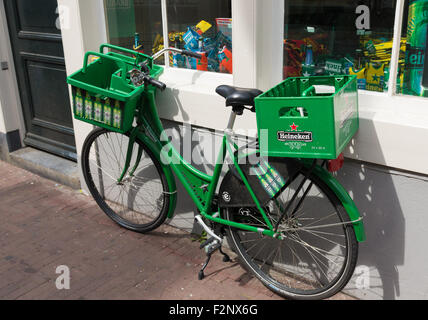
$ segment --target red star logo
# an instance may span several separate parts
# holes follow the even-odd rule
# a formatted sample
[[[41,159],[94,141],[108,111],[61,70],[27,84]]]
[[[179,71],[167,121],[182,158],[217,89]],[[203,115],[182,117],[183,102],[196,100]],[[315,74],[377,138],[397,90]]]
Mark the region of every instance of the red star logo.
[[[295,125],[295,123],[293,123],[293,125],[290,126],[291,130],[293,131],[297,131],[297,128],[300,126]]]

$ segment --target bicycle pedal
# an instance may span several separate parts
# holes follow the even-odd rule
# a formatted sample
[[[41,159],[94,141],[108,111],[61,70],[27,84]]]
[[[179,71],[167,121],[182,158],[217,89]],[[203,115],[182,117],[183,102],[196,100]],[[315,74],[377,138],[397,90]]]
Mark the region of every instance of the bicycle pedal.
[[[200,245],[200,249],[202,249],[210,244],[215,240],[217,240],[213,237],[210,238],[205,241]]]
[[[207,255],[210,255],[217,250],[221,248],[221,244],[219,243],[214,243],[205,247],[205,252],[206,250]]]

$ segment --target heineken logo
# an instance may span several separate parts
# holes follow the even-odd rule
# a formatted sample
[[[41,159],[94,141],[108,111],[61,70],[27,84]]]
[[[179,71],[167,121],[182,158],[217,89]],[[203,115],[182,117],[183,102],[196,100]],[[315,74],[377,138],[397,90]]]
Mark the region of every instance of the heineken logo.
[[[425,48],[421,47],[415,47],[409,45],[409,43],[406,47],[406,68],[409,69],[420,69],[424,67]]]
[[[277,136],[278,141],[296,141],[311,142],[313,141],[313,137],[312,132],[294,132],[278,131]]]

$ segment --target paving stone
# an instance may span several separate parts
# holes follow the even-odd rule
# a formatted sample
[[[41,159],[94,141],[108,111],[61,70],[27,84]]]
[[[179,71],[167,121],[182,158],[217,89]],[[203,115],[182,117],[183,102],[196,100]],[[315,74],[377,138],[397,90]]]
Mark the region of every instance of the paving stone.
[[[76,191],[0,161],[0,299],[24,299],[28,300],[55,299],[176,299],[180,300],[207,299],[213,300],[240,299],[256,300],[261,299],[282,299],[266,288],[256,279],[252,278],[237,263],[235,253],[225,249],[232,258],[232,262],[223,263],[221,255],[216,253],[206,271],[206,278],[200,282],[196,277],[206,257],[204,251],[200,250],[198,241],[193,241],[189,233],[167,225],[162,226],[152,233],[144,235],[125,230],[109,219],[98,207],[92,198]],[[57,276],[56,267],[64,265],[70,268],[70,290],[57,290],[56,285]],[[340,294],[337,299],[351,299],[347,295]]]

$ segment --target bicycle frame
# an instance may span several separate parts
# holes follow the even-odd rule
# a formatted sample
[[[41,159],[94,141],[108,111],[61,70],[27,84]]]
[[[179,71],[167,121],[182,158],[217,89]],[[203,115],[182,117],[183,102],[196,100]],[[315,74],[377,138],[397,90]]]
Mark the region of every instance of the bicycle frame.
[[[209,175],[200,171],[184,160],[180,153],[176,150],[165,134],[164,129],[157,112],[155,98],[156,88],[146,87],[140,106],[137,112],[137,126],[132,129],[130,133],[130,139],[124,169],[118,181],[120,183],[128,173],[131,177],[138,166],[143,151],[139,148],[135,164],[131,164],[132,155],[134,151],[132,147],[136,139],[139,139],[145,143],[158,158],[166,172],[171,169],[182,184],[194,202],[203,217],[214,222],[234,227],[253,232],[257,232],[271,237],[275,236],[274,227],[271,223],[248,182],[244,174],[239,166],[238,161],[234,153],[238,148],[236,144],[232,141],[231,130],[226,130],[222,142],[215,166],[213,174]],[[233,160],[234,165],[254,201],[269,229],[263,229],[227,220],[221,218],[217,208],[213,208],[212,205],[219,182],[225,159],[228,153]],[[176,188],[175,183],[171,183],[174,177],[168,174],[167,180],[170,186],[173,205],[167,217],[172,218],[174,213],[176,198],[175,200]]]
[[[238,146],[233,142],[231,136],[234,119],[230,120],[229,127],[225,132],[212,176],[198,170],[186,161],[174,147],[167,137],[157,112],[155,99],[156,89],[147,85],[136,115],[138,125],[130,131],[130,140],[126,158],[125,167],[118,182],[122,181],[127,173],[132,176],[138,165],[142,155],[141,147],[138,151],[136,162],[132,167],[131,160],[133,151],[132,147],[137,138],[145,143],[160,162],[166,175],[167,182],[171,191],[169,195],[170,207],[168,218],[173,218],[176,202],[176,187],[173,171],[194,202],[203,217],[214,222],[252,232],[260,233],[267,236],[282,238],[281,234],[276,231],[278,226],[273,226],[240,167],[234,151],[238,150]],[[245,185],[268,228],[259,228],[221,218],[217,208],[213,208],[212,205],[219,182],[225,159],[227,154],[229,154],[238,173]],[[306,167],[312,167],[316,173],[326,179],[328,184],[336,189],[340,199],[346,208],[357,235],[358,241],[365,241],[364,228],[358,210],[346,191],[339,187],[337,182],[331,181],[333,178],[324,175],[321,168],[305,164]]]

